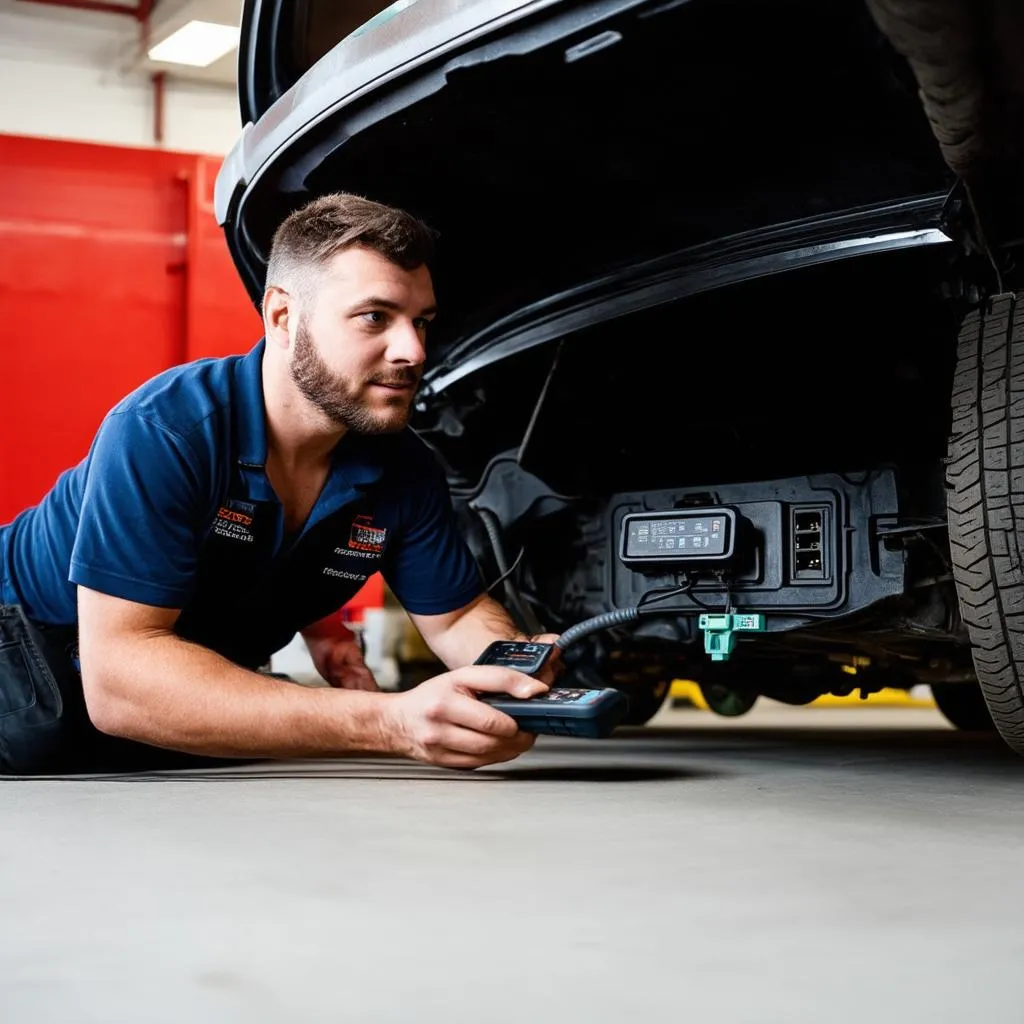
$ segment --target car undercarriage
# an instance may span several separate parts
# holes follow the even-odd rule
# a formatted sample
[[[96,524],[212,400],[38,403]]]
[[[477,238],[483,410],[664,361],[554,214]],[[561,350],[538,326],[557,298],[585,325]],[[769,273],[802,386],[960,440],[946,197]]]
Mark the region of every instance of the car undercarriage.
[[[582,620],[658,597],[636,622],[596,634],[566,654],[571,667],[581,675],[631,677],[644,690],[674,677],[723,682],[798,704],[824,694],[974,679],[968,635],[960,617],[949,552],[944,472],[958,327],[972,287],[955,247],[937,244],[910,251],[869,255],[747,282],[607,320],[506,358],[421,402],[416,427],[446,463],[455,503],[482,569],[528,632],[565,629]],[[728,566],[626,566],[620,556],[620,525],[625,514],[720,507],[734,508],[750,529],[745,552]],[[701,612],[727,610],[764,614],[764,632],[739,641],[729,661],[710,659],[698,623]]]

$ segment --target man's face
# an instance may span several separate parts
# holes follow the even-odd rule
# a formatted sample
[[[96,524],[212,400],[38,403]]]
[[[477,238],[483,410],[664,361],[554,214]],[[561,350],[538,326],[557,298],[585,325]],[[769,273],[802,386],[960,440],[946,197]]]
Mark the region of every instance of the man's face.
[[[301,393],[335,423],[362,435],[397,432],[407,425],[424,364],[426,326],[435,313],[435,300],[429,270],[424,266],[408,272],[372,251],[357,246],[337,254],[315,279],[310,311],[298,317],[289,372]]]

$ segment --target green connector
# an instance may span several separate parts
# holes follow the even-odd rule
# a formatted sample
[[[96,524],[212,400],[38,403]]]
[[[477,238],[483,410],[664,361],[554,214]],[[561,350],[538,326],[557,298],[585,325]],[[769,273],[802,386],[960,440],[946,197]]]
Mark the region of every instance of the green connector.
[[[735,633],[742,631],[764,632],[765,626],[764,616],[760,614],[742,613],[702,613],[699,617],[698,625],[705,635],[705,652],[710,655],[712,661],[726,661],[733,651],[735,644]]]

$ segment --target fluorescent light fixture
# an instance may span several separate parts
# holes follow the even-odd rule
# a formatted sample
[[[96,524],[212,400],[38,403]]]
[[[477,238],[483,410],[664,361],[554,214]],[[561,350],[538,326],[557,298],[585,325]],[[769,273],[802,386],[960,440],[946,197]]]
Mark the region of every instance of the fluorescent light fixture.
[[[206,67],[239,45],[240,27],[195,20],[189,22],[148,51],[149,59],[160,62],[175,63],[199,67]]]

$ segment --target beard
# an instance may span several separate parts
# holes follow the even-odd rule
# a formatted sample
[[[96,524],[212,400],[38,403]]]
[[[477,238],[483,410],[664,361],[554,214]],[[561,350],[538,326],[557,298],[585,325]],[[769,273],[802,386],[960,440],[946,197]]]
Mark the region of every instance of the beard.
[[[370,375],[361,384],[331,371],[317,351],[304,317],[298,323],[290,372],[292,380],[302,394],[334,423],[355,433],[368,435],[394,433],[404,429],[411,415],[413,391],[396,392],[384,398],[384,407],[373,407],[366,397],[362,396],[363,389],[370,384],[395,385],[417,385],[420,377],[419,370],[408,368]]]

